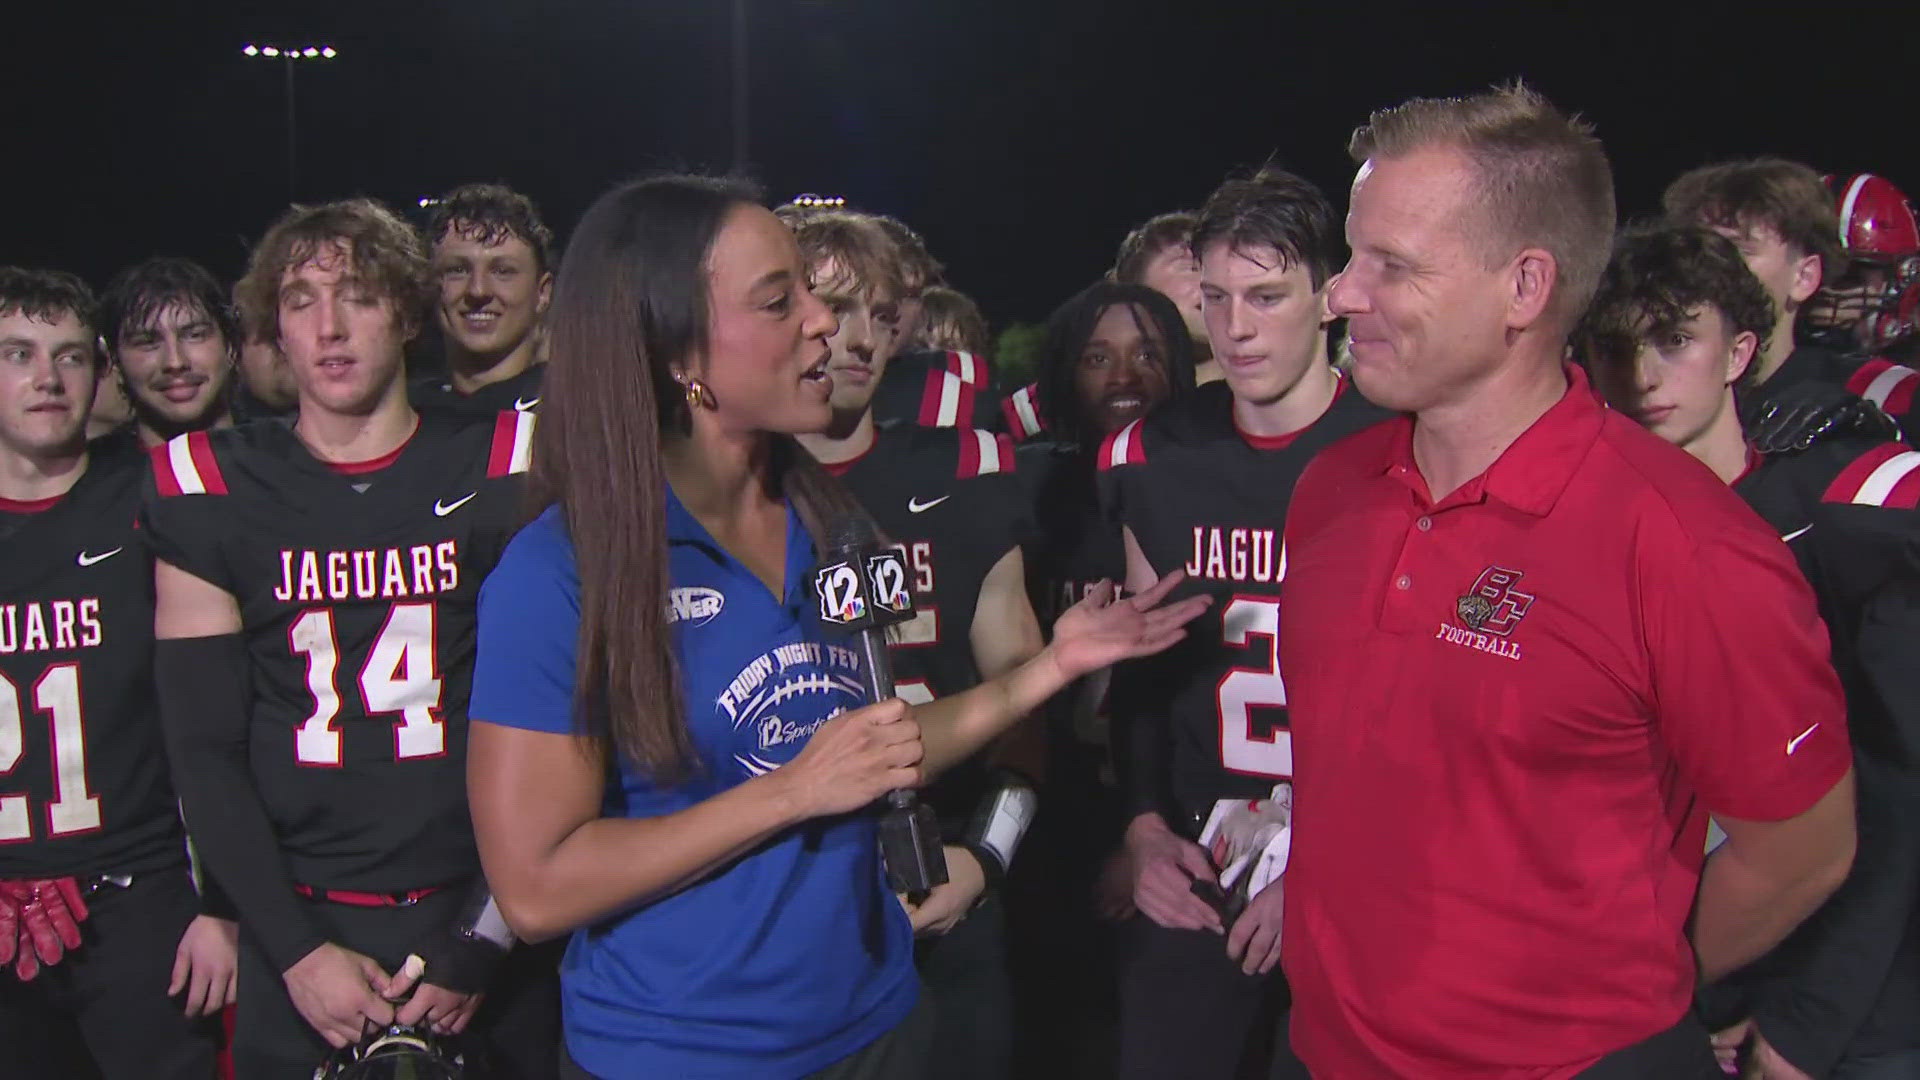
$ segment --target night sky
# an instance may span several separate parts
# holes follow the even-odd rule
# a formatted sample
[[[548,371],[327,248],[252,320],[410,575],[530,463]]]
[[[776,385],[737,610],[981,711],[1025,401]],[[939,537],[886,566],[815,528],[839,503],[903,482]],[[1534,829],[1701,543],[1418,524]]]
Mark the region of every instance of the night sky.
[[[1196,204],[1226,172],[1272,158],[1345,197],[1345,136],[1371,110],[1416,94],[1455,94],[1518,75],[1595,122],[1612,155],[1623,212],[1653,209],[1664,182],[1688,166],[1728,156],[1775,152],[1830,170],[1881,172],[1920,195],[1920,155],[1910,58],[1918,18],[1845,22],[1846,7],[1792,25],[1744,4],[1719,17],[1613,5],[1426,5],[1418,16],[1382,14],[1402,5],[1011,0],[752,0],[752,171],[776,201],[809,190],[900,215],[924,233],[955,285],[979,298],[995,325],[1036,318],[1105,269],[1125,229],[1150,213]],[[232,2],[182,5],[180,14],[121,17],[117,6],[74,5],[53,16],[10,14],[0,44],[8,148],[0,261],[71,268],[100,285],[116,266],[148,254],[189,254],[229,278],[240,270],[246,245],[286,202],[284,80],[279,64],[241,56],[245,41],[326,41],[342,56],[298,70],[299,196],[311,200],[366,193],[405,207],[462,181],[503,180],[533,195],[562,237],[594,196],[617,180],[665,168],[725,169],[730,164],[728,6],[725,0],[591,0],[386,4],[354,1],[266,13]]]

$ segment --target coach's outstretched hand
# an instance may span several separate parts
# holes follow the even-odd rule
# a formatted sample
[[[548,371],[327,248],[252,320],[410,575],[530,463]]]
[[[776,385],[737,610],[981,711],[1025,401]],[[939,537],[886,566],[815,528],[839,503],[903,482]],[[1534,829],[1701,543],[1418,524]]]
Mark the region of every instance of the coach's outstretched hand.
[[[897,698],[844,713],[823,723],[792,761],[767,776],[783,785],[800,820],[856,811],[890,790],[920,786],[926,779],[920,766],[924,753],[920,729],[906,703]]]
[[[1048,650],[1069,681],[1117,662],[1160,652],[1185,637],[1184,625],[1202,613],[1211,602],[1208,596],[1196,596],[1162,606],[1162,601],[1185,577],[1185,571],[1176,569],[1136,596],[1118,599],[1112,582],[1102,582],[1058,618]]]

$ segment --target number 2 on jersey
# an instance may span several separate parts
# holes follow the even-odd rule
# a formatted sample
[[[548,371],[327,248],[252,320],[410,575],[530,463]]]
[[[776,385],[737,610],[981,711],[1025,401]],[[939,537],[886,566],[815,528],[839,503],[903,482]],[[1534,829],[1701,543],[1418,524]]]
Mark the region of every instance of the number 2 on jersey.
[[[358,680],[367,713],[399,713],[402,721],[395,726],[395,756],[399,759],[434,757],[445,753],[445,723],[438,717],[442,693],[435,648],[435,606],[431,603],[395,603],[373,645]],[[289,631],[291,651],[307,657],[306,683],[314,701],[313,710],[295,733],[296,760],[304,766],[336,767],[342,764],[341,733],[333,726],[342,705],[337,684],[339,652],[331,609],[312,609],[301,614]]]
[[[1279,600],[1270,598],[1241,596],[1233,599],[1223,612],[1223,635],[1226,646],[1251,647],[1256,656],[1265,656],[1264,665],[1230,670],[1220,681],[1216,691],[1222,763],[1229,771],[1275,778],[1289,778],[1294,774],[1290,731],[1278,726],[1263,738],[1253,733],[1253,710],[1257,707],[1284,707],[1288,701],[1278,662]]]
[[[70,662],[49,666],[32,686],[34,708],[49,715],[56,798],[47,806],[48,834],[55,837],[97,830],[102,824],[100,799],[89,791],[86,774],[85,747],[78,665]],[[5,676],[0,674],[0,774],[8,773],[18,766],[25,753],[25,721],[19,689]],[[28,795],[0,795],[0,844],[32,839],[32,827]]]

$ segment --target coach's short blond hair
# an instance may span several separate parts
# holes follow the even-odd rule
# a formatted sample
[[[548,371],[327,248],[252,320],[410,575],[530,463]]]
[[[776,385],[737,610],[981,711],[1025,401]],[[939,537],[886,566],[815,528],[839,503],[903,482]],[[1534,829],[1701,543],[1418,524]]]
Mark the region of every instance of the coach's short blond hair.
[[[1611,167],[1591,124],[1559,111],[1539,93],[1518,82],[1465,97],[1419,98],[1374,113],[1352,136],[1348,149],[1356,163],[1401,156],[1425,148],[1453,148],[1465,157],[1475,173],[1472,201],[1479,211],[1474,230],[1483,240],[1489,265],[1499,265],[1523,247],[1539,247],[1553,254],[1558,272],[1558,289],[1551,308],[1569,327],[1590,301],[1608,260],[1616,219]]]

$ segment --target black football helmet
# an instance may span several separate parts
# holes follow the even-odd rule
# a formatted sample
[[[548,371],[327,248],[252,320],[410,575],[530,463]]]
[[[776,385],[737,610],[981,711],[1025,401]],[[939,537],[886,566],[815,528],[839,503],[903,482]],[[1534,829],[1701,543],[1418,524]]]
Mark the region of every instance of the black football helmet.
[[[451,1039],[436,1035],[422,1027],[395,1025],[371,1030],[357,1043],[334,1051],[314,1072],[314,1080],[480,1080],[481,1074],[468,1070],[464,1054]]]

